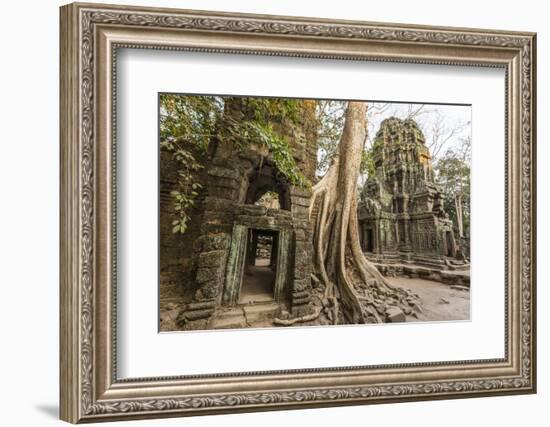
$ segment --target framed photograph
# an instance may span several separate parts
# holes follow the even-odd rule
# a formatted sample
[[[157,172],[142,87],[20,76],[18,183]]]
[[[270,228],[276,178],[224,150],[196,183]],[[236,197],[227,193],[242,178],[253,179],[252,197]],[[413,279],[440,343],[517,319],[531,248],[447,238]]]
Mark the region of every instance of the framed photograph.
[[[70,4],[61,8],[61,241],[60,325],[61,419],[74,423],[83,422],[530,393],[536,391],[536,222],[535,141],[536,35],[531,33],[87,4]]]

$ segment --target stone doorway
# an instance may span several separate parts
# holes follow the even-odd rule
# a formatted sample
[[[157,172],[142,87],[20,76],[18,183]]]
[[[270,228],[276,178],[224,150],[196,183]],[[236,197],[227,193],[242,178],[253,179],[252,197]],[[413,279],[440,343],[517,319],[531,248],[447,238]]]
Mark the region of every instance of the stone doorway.
[[[248,252],[247,261],[244,267],[244,273],[242,277],[242,282],[238,300],[238,304],[250,304],[274,301],[275,297],[275,285],[277,273],[278,231],[270,230],[249,229],[248,236]]]
[[[240,225],[234,225],[222,301],[224,305],[245,304],[251,304],[272,301],[279,303],[283,301],[288,292],[287,288],[289,264],[289,256],[291,248],[291,231],[284,228],[276,228],[262,229]]]
[[[374,240],[373,229],[367,227],[366,232],[366,239],[365,246],[364,250],[370,253],[374,251]]]

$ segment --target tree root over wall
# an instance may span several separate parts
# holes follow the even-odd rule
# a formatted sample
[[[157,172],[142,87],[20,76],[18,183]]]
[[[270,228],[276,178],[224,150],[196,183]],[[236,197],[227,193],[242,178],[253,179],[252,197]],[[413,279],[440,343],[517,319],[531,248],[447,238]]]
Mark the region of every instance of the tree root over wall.
[[[360,246],[357,212],[357,185],[360,169],[361,156],[366,138],[366,103],[358,102],[350,102],[347,107],[345,123],[338,152],[325,176],[313,188],[313,195],[310,207],[310,218],[314,227],[314,265],[315,275],[324,288],[322,303],[324,312],[331,323],[362,323],[385,322],[388,310],[398,308],[406,314],[411,314],[414,308],[419,307],[418,296],[402,289],[391,286],[374,266],[366,258]]]

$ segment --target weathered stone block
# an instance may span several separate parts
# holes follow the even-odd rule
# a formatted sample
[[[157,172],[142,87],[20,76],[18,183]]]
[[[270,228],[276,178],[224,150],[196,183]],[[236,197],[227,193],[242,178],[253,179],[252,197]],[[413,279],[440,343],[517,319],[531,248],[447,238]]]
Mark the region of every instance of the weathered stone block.
[[[271,217],[264,216],[260,216],[240,215],[237,220],[239,224],[245,225],[252,228],[259,228],[276,229],[279,224]]]
[[[231,190],[238,189],[240,186],[240,181],[235,179],[229,178],[212,178],[210,183],[209,188],[215,187],[224,188]]]
[[[290,190],[291,197],[292,196],[303,197],[307,198],[311,197],[312,192],[311,189],[304,187],[292,186]]]
[[[298,268],[303,268],[309,266],[307,265],[311,265],[312,255],[310,251],[297,249],[296,247],[295,254],[295,266]]]
[[[198,310],[188,311],[181,312],[179,316],[178,317],[178,321],[181,325],[181,323],[185,323],[185,320],[190,321],[206,318],[210,317],[213,313],[215,309],[206,309],[202,310]]]
[[[198,268],[216,268],[222,267],[225,260],[226,254],[226,250],[217,250],[213,251],[200,253],[198,261]]]
[[[294,290],[292,293],[292,298],[300,298],[305,296],[309,296],[309,291],[308,293],[307,289],[302,289],[304,290]]]
[[[293,225],[295,229],[301,228],[305,230],[310,230],[311,228],[311,223],[309,219],[309,212],[307,215],[299,214],[293,215],[294,219],[293,221]]]
[[[307,304],[311,301],[309,300],[311,300],[309,296],[304,296],[306,297],[298,298],[293,298],[292,300],[292,304],[293,306],[297,306]]]
[[[311,267],[307,266],[303,267],[296,267],[294,268],[293,277],[294,280],[306,280],[310,278],[311,271]]]
[[[200,319],[192,321],[188,321],[184,326],[182,329],[185,330],[203,330],[207,328],[208,317],[203,319]]]
[[[197,271],[196,277],[196,281],[199,283],[207,283],[215,281],[217,282],[219,278],[220,280],[221,275],[220,268],[199,268]]]
[[[291,211],[279,209],[275,209],[269,208],[267,210],[267,215],[270,216],[277,218],[277,220],[287,221],[292,220],[292,215]]]
[[[233,200],[237,198],[238,194],[238,193],[237,189],[230,189],[222,187],[212,186],[210,186],[208,192],[209,190],[209,195],[215,197],[220,198],[224,198],[228,200]]]
[[[194,302],[190,303],[186,305],[184,311],[194,311],[199,310],[210,309],[215,307],[216,301],[214,300],[206,300],[208,301]]]
[[[296,228],[295,231],[295,236],[296,244],[301,243],[310,244],[311,234],[312,233],[308,230],[300,228]]]
[[[218,250],[226,250],[229,246],[229,240],[230,240],[228,235],[224,233],[217,233],[205,235],[200,237],[200,247],[204,252],[208,252]]]
[[[220,223],[213,223],[203,222],[201,229],[202,234],[217,234],[221,233],[230,235],[231,231],[233,227],[232,223],[218,222]]]
[[[237,308],[229,310],[223,310],[217,313],[210,319],[208,324],[209,328],[214,329],[227,329],[242,328],[247,326],[246,318],[241,308]]]
[[[297,216],[301,216],[306,217],[309,215],[309,208],[306,206],[292,205],[292,213]]]
[[[237,210],[239,215],[252,216],[264,216],[266,215],[268,210],[267,208],[262,206],[248,205],[240,205]]]
[[[204,222],[231,222],[232,217],[231,213],[227,211],[211,210],[205,210],[204,214],[203,215]]]
[[[279,304],[274,303],[272,304],[259,304],[247,306],[243,308],[246,318],[247,322],[251,324],[252,323],[273,318],[281,309]]]
[[[313,313],[314,310],[312,306],[308,304],[304,304],[306,305],[300,305],[292,306],[291,311],[292,315],[295,317],[300,317],[308,315]]]
[[[220,198],[211,196],[205,198],[204,203],[205,210],[214,211],[226,211],[230,209],[234,206],[233,202],[224,198]]]
[[[309,208],[309,207],[311,203],[311,198],[309,197],[291,196],[291,201],[293,206],[299,206]]]
[[[298,279],[297,281],[295,278],[293,285],[293,291],[296,292],[301,292],[308,291],[311,287],[311,282],[310,278],[306,276],[306,278]]]
[[[223,282],[215,281],[217,282],[212,282],[200,284],[199,283],[200,287],[195,294],[195,299],[198,301],[210,300],[217,297],[219,290],[223,284]]]
[[[405,313],[400,309],[396,307],[391,307],[393,308],[389,308],[386,312],[386,321],[388,322],[395,323],[406,322],[406,320]]]
[[[235,168],[230,168],[219,166],[213,165],[215,166],[211,166],[208,170],[208,174],[209,176],[225,178],[232,178],[238,181],[241,177],[239,171],[234,169]]]

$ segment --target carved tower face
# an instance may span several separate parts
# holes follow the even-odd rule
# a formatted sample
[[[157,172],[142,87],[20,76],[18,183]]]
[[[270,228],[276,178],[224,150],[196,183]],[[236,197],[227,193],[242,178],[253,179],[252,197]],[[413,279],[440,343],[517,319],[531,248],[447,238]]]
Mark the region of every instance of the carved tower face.
[[[425,138],[422,132],[414,120],[402,120],[394,116],[383,121],[377,134],[373,146],[373,153],[376,170],[376,177],[385,184],[394,193],[404,194],[413,193],[425,186],[426,182],[434,183],[431,156],[428,148],[425,144]]]
[[[396,251],[410,261],[419,256],[430,258],[439,263],[443,256],[450,256],[444,248],[450,245],[442,243],[444,239],[451,241],[451,247],[454,243],[451,222],[446,218],[442,203],[443,195],[435,183],[431,155],[422,132],[414,120],[402,120],[394,116],[383,121],[376,135],[372,149],[375,168],[375,174],[369,177],[363,191],[365,202],[360,216],[361,226],[378,236],[373,252],[378,251],[379,260],[384,260],[391,251]]]

